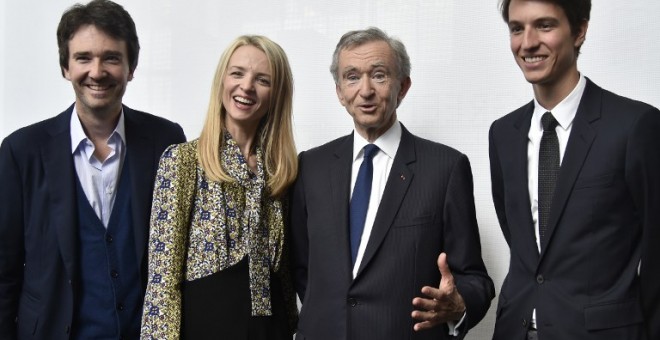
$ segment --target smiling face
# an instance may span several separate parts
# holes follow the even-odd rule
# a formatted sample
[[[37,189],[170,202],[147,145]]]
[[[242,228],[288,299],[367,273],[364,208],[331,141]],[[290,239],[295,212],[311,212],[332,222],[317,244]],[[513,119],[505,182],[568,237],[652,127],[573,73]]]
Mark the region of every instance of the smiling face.
[[[390,128],[396,119],[396,109],[405,96],[411,84],[409,76],[399,80],[398,70],[393,52],[388,44],[384,41],[373,41],[342,50],[339,55],[338,72],[338,78],[339,82],[336,86],[336,92],[341,103],[353,118],[356,131],[367,140],[373,141]]]
[[[134,74],[129,69],[126,44],[124,41],[115,39],[98,29],[93,25],[86,25],[77,30],[68,43],[69,51],[68,69],[63,69],[65,78],[71,81],[76,95],[76,109],[79,115],[89,115],[101,118],[113,117],[121,112],[121,103],[128,81],[132,80]]]
[[[562,8],[550,2],[533,0],[512,0],[509,9],[509,16],[510,46],[513,54],[527,81],[533,84],[536,90],[542,88],[563,92],[570,91],[575,85],[580,77],[577,69],[577,49],[584,41],[587,28],[587,20],[573,36],[569,22]]]
[[[260,121],[268,111],[270,101],[272,77],[269,62],[264,52],[252,45],[245,45],[236,49],[230,58],[223,82],[223,95],[222,99],[226,114],[225,122],[230,131],[237,127],[246,128],[251,130],[257,128]]]

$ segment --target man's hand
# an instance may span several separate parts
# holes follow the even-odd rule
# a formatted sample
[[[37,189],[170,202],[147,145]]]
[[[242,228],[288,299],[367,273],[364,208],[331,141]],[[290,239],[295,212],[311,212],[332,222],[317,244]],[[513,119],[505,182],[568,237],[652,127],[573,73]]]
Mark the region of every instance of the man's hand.
[[[445,253],[441,253],[438,258],[437,262],[441,276],[439,288],[427,286],[423,287],[421,292],[430,298],[425,298],[417,297],[412,300],[413,305],[417,310],[412,311],[412,318],[421,321],[414,325],[414,330],[418,331],[432,328],[448,321],[459,321],[462,317],[466,309],[464,301],[456,288],[453,276],[447,263]]]

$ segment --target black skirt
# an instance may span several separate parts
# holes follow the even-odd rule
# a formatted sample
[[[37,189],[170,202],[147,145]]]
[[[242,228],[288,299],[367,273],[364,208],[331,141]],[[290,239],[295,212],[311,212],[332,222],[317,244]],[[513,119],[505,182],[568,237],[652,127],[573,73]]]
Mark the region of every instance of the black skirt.
[[[185,281],[182,286],[182,311],[181,338],[191,340],[219,339],[238,340],[291,340],[292,336],[289,332],[288,321],[283,296],[281,283],[275,276],[271,274],[271,304],[273,315],[269,316],[251,316],[251,296],[249,284],[249,271],[248,258],[244,257],[240,262],[231,267],[206,277],[191,281]]]

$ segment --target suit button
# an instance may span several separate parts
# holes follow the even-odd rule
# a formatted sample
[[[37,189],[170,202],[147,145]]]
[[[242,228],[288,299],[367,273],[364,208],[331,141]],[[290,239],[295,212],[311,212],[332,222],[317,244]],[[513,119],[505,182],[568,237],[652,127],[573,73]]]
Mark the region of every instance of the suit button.
[[[117,305],[117,310],[122,311],[124,310],[124,305],[120,303]]]
[[[542,284],[544,283],[544,279],[543,275],[539,274],[536,278],[536,280],[538,284]]]
[[[351,307],[355,307],[358,303],[356,299],[354,298],[350,298],[348,299],[348,303]]]
[[[112,278],[116,278],[120,275],[119,274],[116,270],[112,270],[111,272],[111,276]]]
[[[65,333],[68,334],[70,333],[70,327],[68,324],[65,328]]]
[[[106,241],[107,243],[111,243],[113,242],[113,238],[112,235],[108,234],[106,236]]]
[[[528,320],[524,319],[522,321],[522,325],[525,329],[527,326],[527,321]]]

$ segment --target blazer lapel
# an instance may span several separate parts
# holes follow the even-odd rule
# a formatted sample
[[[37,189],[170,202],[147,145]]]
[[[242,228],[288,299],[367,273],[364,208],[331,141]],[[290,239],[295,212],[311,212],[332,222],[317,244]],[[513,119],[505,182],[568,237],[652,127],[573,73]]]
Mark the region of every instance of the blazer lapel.
[[[335,213],[336,222],[332,224],[338,226],[337,233],[338,237],[337,247],[338,245],[337,253],[342,255],[348,271],[347,277],[352,278],[352,273],[349,233],[349,214],[348,210],[350,199],[350,186],[352,165],[353,147],[353,133],[342,140],[334,153],[335,158],[330,165],[331,169],[331,183],[332,197],[331,195],[332,208]]]
[[[397,214],[408,189],[414,177],[414,173],[410,170],[409,164],[416,162],[416,153],[413,136],[402,124],[402,131],[401,141],[395,157],[392,166],[381,201],[378,208],[371,234],[369,239],[359,268],[356,277],[357,278],[373,258],[390,229]]]
[[[78,220],[77,216],[76,173],[71,150],[70,122],[73,104],[69,109],[57,116],[52,127],[50,142],[43,146],[41,155],[44,163],[45,178],[49,188],[49,218],[56,229],[57,240],[66,270],[70,278],[76,279],[77,273],[76,267],[77,259],[77,228]]]
[[[525,248],[525,260],[532,269],[538,265],[539,252],[536,243],[536,235],[530,207],[530,200],[528,182],[528,161],[527,156],[529,139],[528,135],[534,108],[534,103],[532,101],[518,111],[518,116],[511,127],[510,133],[502,135],[503,140],[498,147],[505,151],[500,153],[501,166],[509,169],[504,173],[509,173],[504,180],[512,180],[510,196],[513,203],[509,204],[513,208],[512,213],[507,215],[509,228],[512,234],[522,235],[522,245],[511,245],[516,247],[521,246]]]
[[[131,181],[131,209],[133,225],[137,260],[141,267],[145,259],[146,252],[145,248],[148,236],[149,223],[149,219],[151,208],[151,193],[153,190],[153,181],[152,176],[154,175],[160,155],[154,155],[154,149],[153,142],[147,132],[149,131],[148,127],[143,126],[141,119],[135,112],[124,105],[124,114],[126,137],[126,159],[128,163]]]
[[[600,118],[602,90],[587,78],[587,84],[575,117],[561,166],[554,193],[548,225],[548,235],[546,243],[542,245],[542,249],[547,249],[547,244],[551,242],[552,236],[565,207],[575,182],[581,170],[587,155],[597,134],[596,130],[590,124]]]

